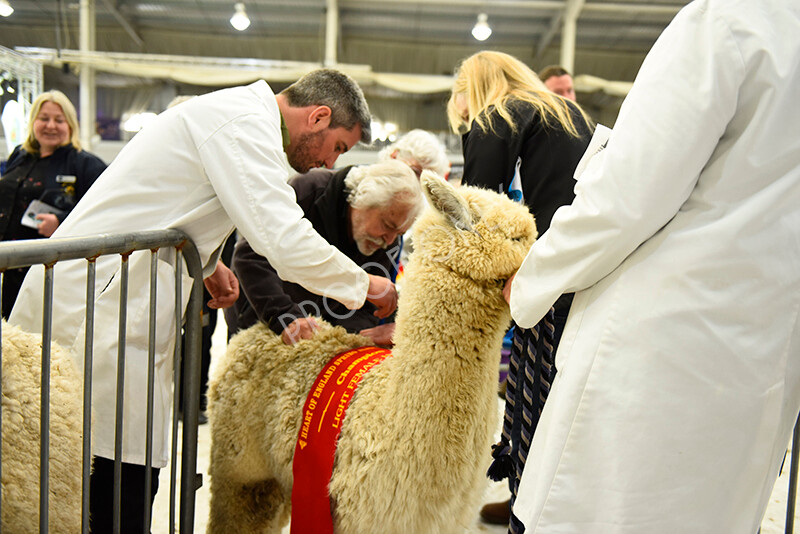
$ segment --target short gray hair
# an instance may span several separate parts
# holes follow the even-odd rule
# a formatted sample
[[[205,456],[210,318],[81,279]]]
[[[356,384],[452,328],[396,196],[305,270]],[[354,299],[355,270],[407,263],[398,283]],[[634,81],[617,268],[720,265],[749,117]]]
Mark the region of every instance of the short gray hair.
[[[348,194],[347,201],[351,207],[359,209],[381,208],[396,203],[400,203],[412,206],[409,214],[410,219],[415,219],[423,207],[421,188],[417,177],[408,165],[396,160],[377,163],[368,166],[354,167],[350,170],[344,180],[345,188]]]
[[[385,161],[390,159],[393,152],[398,151],[396,158],[405,161],[412,159],[419,163],[423,170],[431,170],[444,177],[451,168],[443,144],[432,133],[419,129],[414,129],[399,138],[396,142],[381,150],[378,156],[378,161]]]
[[[324,105],[329,107],[332,111],[330,128],[343,127],[350,132],[358,124],[361,128],[361,141],[366,144],[371,144],[372,140],[371,127],[371,117],[368,106],[362,90],[351,77],[339,71],[332,69],[317,69],[305,75],[280,93],[285,95],[290,106],[295,107],[317,106]]]

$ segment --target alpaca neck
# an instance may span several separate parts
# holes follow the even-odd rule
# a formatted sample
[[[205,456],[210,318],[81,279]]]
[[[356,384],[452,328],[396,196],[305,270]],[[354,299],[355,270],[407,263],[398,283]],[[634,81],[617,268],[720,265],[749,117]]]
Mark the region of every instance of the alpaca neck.
[[[431,262],[425,265],[411,265],[400,299],[395,336],[395,353],[402,354],[404,358],[419,357],[430,361],[430,352],[449,353],[458,358],[488,360],[496,367],[503,335],[509,324],[510,318],[508,308],[502,296],[502,286],[500,282],[481,282],[462,277],[440,264]]]

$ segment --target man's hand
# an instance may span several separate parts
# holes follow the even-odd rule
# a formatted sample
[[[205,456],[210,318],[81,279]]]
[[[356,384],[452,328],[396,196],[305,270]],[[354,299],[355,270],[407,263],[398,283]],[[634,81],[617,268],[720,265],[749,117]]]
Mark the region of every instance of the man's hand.
[[[52,214],[41,213],[34,216],[37,220],[41,221],[37,228],[39,234],[45,237],[50,237],[59,225],[59,221],[56,215]]]
[[[511,286],[514,279],[516,275],[516,273],[510,277],[507,281],[504,287],[503,291],[503,295],[507,303],[510,305],[511,291]]]
[[[393,322],[365,329],[364,329],[359,332],[360,335],[370,338],[374,344],[381,346],[388,347],[392,346],[393,344],[392,340],[395,329],[395,323]]]
[[[239,297],[239,285],[238,280],[231,270],[220,261],[214,273],[203,281],[212,298],[208,303],[209,308],[216,309],[227,308],[233,305]]]
[[[311,339],[314,335],[315,331],[319,329],[319,326],[313,317],[305,317],[296,319],[285,328],[281,334],[282,341],[287,345],[292,345],[301,339]]]
[[[373,314],[380,318],[384,318],[393,313],[397,306],[397,293],[396,288],[393,282],[387,278],[369,274],[369,286],[366,300],[372,303],[378,308]]]

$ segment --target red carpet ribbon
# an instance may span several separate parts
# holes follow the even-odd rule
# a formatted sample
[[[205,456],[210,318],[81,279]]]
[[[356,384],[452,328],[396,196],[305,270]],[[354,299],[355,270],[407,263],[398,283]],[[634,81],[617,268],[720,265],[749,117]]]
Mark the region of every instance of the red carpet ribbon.
[[[376,347],[361,347],[343,353],[331,359],[319,374],[306,400],[303,411],[303,418],[294,455],[291,519],[291,534],[333,534],[333,526],[328,489],[333,467],[336,445],[346,410],[357,386],[364,374],[391,354],[389,350]]]

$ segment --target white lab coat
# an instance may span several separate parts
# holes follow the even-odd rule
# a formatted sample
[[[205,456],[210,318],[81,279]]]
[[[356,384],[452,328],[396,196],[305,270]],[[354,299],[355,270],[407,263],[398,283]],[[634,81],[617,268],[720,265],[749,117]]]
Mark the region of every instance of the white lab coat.
[[[515,512],[530,533],[697,533],[754,534],[758,528],[800,406],[800,4],[795,0],[697,0],[683,9],[654,45],[634,83],[607,146],[578,178],[575,202],[557,211],[550,228],[533,246],[511,288],[512,317],[523,327],[533,326],[562,292],[578,291],[555,359],[559,371],[539,422],[521,482]]]
[[[282,146],[279,111],[274,94],[263,80],[248,86],[224,90],[195,98],[166,111],[131,140],[56,231],[53,238],[172,228],[184,230],[197,246],[206,277],[214,271],[221,246],[235,226],[254,249],[269,259],[281,277],[358,308],[364,303],[368,284],[367,274],[315,233],[296,203],[293,190],[285,183],[289,173]],[[146,411],[150,253],[146,251],[131,255],[125,376],[123,462],[145,463]],[[95,416],[93,454],[114,458],[115,403],[120,259],[115,256],[99,258],[97,265],[93,400]],[[174,336],[174,251],[159,252],[159,271],[153,466],[165,466],[168,456],[169,416],[171,407]],[[55,268],[53,340],[72,350],[83,366],[86,261],[58,263]],[[9,321],[31,332],[41,332],[42,267],[30,269]],[[183,291],[185,311],[191,279],[185,278]]]

